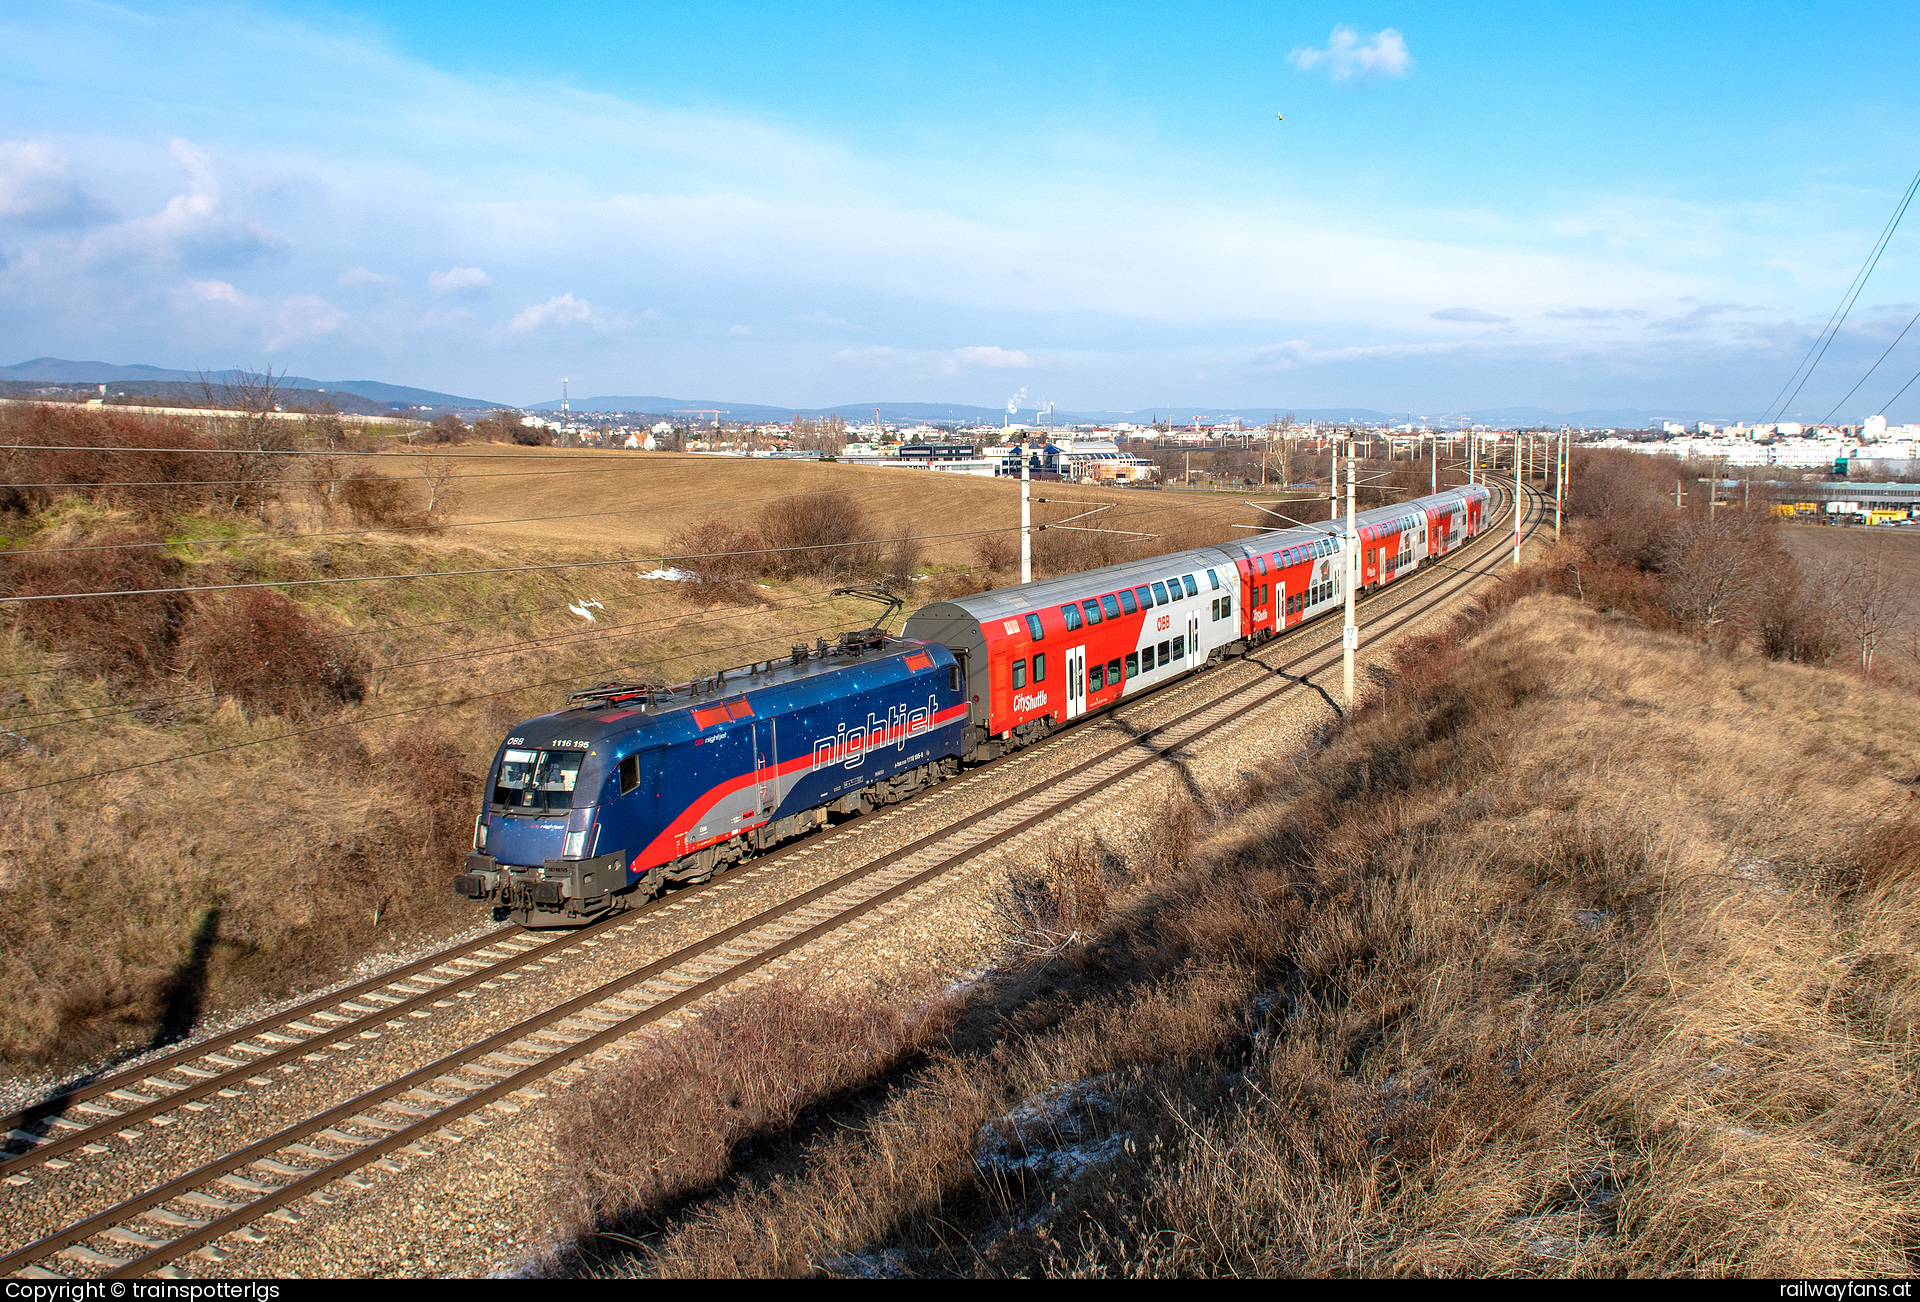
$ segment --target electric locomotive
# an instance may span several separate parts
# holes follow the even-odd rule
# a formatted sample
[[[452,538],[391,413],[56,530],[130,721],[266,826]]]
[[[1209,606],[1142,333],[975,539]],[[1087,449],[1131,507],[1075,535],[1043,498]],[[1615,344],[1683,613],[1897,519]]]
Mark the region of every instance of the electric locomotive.
[[[875,628],[795,647],[784,659],[759,662],[671,688],[615,683],[570,696],[567,708],[517,724],[502,744],[488,775],[487,798],[456,890],[477,901],[492,901],[496,916],[529,927],[577,925],[667,883],[702,881],[724,866],[827,822],[833,812],[854,813],[896,801],[959,770],[966,713],[960,669],[946,646],[887,635]]]

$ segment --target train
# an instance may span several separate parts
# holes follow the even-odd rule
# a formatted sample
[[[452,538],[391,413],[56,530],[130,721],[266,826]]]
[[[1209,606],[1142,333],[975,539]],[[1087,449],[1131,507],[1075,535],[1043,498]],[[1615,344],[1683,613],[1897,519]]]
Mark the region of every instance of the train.
[[[677,883],[694,883],[833,820],[898,802],[972,766],[1028,747],[1063,727],[1237,655],[1345,603],[1345,521],[1337,519],[928,604],[912,614],[896,636],[877,626],[791,647],[789,654],[671,686],[611,683],[570,695],[563,709],[516,724],[496,751],[456,892],[493,908],[496,918],[532,928],[578,926]],[[1358,592],[1376,590],[1453,551],[1486,528],[1490,491],[1477,483],[1356,515]]]

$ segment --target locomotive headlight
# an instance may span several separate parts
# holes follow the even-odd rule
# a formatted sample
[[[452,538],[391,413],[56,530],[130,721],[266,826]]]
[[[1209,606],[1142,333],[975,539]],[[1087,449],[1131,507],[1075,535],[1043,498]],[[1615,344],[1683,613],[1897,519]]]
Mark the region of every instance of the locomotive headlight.
[[[563,857],[572,858],[578,858],[583,855],[587,832],[583,830],[566,833],[564,841]]]
[[[475,849],[483,851],[487,848],[487,823],[485,814],[476,816],[476,824],[473,844]]]

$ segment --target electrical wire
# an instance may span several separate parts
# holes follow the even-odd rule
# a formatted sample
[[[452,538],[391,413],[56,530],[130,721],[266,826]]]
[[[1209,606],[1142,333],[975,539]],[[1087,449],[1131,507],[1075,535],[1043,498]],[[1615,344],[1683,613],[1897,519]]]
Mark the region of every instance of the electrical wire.
[[[264,542],[298,543],[310,539],[413,532],[437,532],[445,529],[559,521],[702,507],[712,509],[712,502],[688,502],[630,507],[612,510],[547,516],[331,531],[285,535],[265,533],[233,538],[217,538],[94,545],[56,548],[19,548],[0,551],[0,556],[37,556],[109,550],[125,550],[183,546],[219,546]],[[830,488],[750,498],[729,497],[728,504],[762,502],[848,491],[843,488]],[[506,472],[510,474],[567,473],[572,472]],[[491,477],[486,475],[472,475],[460,479]],[[576,473],[613,473],[607,470]],[[80,485],[89,488],[107,485]]]
[[[1904,193],[1895,213],[1876,241],[1867,260],[1855,277],[1821,333],[1810,347],[1808,355],[1789,377],[1781,392],[1785,394],[1788,386],[1792,386],[1792,392],[1782,403],[1780,394],[1768,407],[1765,414],[1773,417],[1775,404],[1779,405],[1779,415],[1784,415],[1821,361],[1877,264],[1920,185],[1919,171]]]
[[[385,674],[404,669],[512,653],[537,648],[591,641],[665,623],[687,622],[687,616],[676,615],[627,623],[572,628],[563,633],[498,644],[419,659],[367,666],[370,674]],[[141,699],[95,714],[84,714],[79,711],[97,707],[77,707],[12,714],[3,720],[8,724],[39,717],[45,721],[17,730],[34,733],[44,728],[109,719],[162,706],[211,699],[228,694],[217,689]],[[767,606],[727,606],[701,611],[693,623],[705,624],[712,616],[743,612],[810,610],[831,605],[826,598]],[[308,676],[252,685],[256,688],[270,689],[320,682],[320,677]],[[441,678],[431,678],[422,683],[407,684],[394,690],[413,690],[447,681]]]
[[[1872,375],[1910,331],[1916,322],[1920,322],[1920,312],[1916,312],[1900,333],[1863,376],[1833,407],[1820,422],[1824,425],[1830,421],[1834,415]]]
[[[375,715],[343,720],[265,738],[261,738],[104,770],[12,788],[0,789],[0,796],[9,796],[74,784],[184,761],[312,735],[338,728],[358,725],[415,714],[437,708],[449,708],[526,691],[602,678],[608,673],[622,674],[671,660],[659,660],[618,667],[613,670],[519,685],[493,692],[475,694],[451,700],[433,702]],[[795,634],[789,633],[732,645],[740,647],[756,646],[785,640]],[[824,632],[839,625],[827,625],[801,631],[805,633]]]

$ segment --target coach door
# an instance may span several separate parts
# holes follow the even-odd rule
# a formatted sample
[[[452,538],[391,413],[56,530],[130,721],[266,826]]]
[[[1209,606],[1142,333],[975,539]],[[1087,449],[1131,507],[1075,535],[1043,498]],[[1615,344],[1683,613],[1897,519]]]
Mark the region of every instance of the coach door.
[[[1189,618],[1187,644],[1186,667],[1190,669],[1195,668],[1201,663],[1200,632],[1201,624],[1196,615]]]
[[[1068,719],[1076,718],[1085,712],[1086,704],[1086,650],[1084,645],[1070,649],[1065,653],[1067,702],[1065,714]]]

